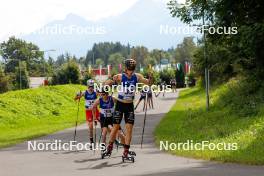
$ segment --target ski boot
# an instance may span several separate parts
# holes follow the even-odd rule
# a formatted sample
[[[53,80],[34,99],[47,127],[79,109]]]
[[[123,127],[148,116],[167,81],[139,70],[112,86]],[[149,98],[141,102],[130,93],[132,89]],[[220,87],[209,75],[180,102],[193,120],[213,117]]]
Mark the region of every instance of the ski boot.
[[[128,154],[132,156],[136,156],[136,153],[133,151],[129,151]]]
[[[105,150],[101,153],[101,157],[103,160],[106,156],[110,157],[112,153],[113,148],[113,144],[109,144],[106,150]]]
[[[136,153],[128,150],[125,150],[122,156],[122,162],[129,161],[131,161],[133,164],[135,161],[134,155],[135,157],[136,155],[134,154]]]

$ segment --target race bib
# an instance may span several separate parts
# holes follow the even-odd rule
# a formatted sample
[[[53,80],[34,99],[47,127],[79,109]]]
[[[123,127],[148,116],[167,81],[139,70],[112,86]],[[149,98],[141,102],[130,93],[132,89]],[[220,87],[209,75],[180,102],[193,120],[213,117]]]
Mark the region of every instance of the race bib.
[[[94,100],[86,100],[85,102],[85,106],[87,109],[91,109],[94,103]]]

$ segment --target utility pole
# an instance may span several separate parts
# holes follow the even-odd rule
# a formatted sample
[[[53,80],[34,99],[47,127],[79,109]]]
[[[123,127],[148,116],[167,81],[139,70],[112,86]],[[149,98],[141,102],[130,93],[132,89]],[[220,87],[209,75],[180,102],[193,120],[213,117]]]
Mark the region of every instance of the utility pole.
[[[202,26],[203,32],[204,47],[204,51],[203,53],[205,61],[205,80],[206,96],[206,109],[208,112],[209,108],[209,101],[210,103],[209,97],[210,99],[209,94],[209,76],[208,63],[208,59],[206,53],[207,55],[207,49],[206,38],[205,29],[204,31],[205,23],[205,8],[204,6],[203,9],[203,19],[202,17],[203,24],[203,28]],[[206,4],[206,0],[205,0],[205,2]],[[205,6],[205,4],[203,5]]]
[[[159,70],[161,70],[161,61],[162,53],[161,55],[162,51],[161,50],[159,51],[160,53],[159,66]]]
[[[92,63],[93,67],[95,63],[94,62],[94,51],[93,54],[93,65]]]
[[[22,88],[22,84],[21,71],[21,59],[19,57],[19,67],[20,81],[20,91]]]

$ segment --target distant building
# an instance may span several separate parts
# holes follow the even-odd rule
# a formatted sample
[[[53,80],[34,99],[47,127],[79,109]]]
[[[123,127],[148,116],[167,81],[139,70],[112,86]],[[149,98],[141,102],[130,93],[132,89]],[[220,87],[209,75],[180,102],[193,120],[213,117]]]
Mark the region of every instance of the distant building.
[[[155,65],[154,68],[155,71],[161,71],[165,69],[168,69],[172,67],[172,65],[170,64],[168,59],[163,58],[162,60],[161,58],[160,64]]]
[[[37,88],[44,85],[46,78],[47,77],[30,77],[30,86],[29,84],[30,88]]]

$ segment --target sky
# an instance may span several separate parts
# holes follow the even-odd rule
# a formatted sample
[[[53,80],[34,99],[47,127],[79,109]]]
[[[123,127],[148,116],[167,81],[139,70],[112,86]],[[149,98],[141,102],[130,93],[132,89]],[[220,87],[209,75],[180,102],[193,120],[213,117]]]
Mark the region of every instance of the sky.
[[[51,21],[64,19],[69,13],[73,13],[86,19],[94,21],[111,16],[115,16],[120,14],[124,12],[130,8],[134,4],[140,0],[0,0],[0,20],[1,24],[0,37],[0,41],[2,41],[13,35],[18,36],[23,34],[24,35],[32,32],[40,28]],[[155,1],[160,1],[165,3],[170,0],[152,0]],[[177,2],[183,3],[187,0],[177,0]]]
[[[50,22],[56,20],[64,19],[68,15],[66,14],[72,13],[80,16],[86,19],[95,21],[99,19],[104,18],[111,16],[115,16],[124,12],[139,0],[0,0],[0,18],[1,24],[0,37],[0,41],[6,40],[9,36],[14,35],[28,34]]]

